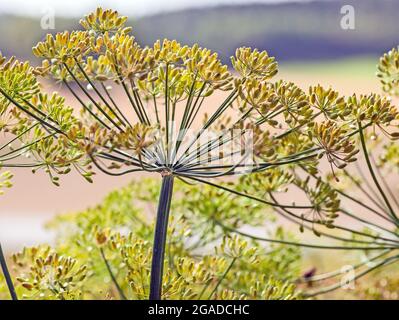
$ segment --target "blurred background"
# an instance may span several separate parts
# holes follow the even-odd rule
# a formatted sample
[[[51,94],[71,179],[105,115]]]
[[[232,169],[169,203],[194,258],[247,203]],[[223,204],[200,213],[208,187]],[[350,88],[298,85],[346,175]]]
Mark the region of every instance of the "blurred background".
[[[331,86],[343,94],[380,92],[380,86],[375,75],[377,62],[380,55],[399,44],[398,22],[399,0],[318,0],[312,1],[266,0],[260,1],[230,0],[158,0],[110,1],[74,0],[62,1],[38,0],[33,1],[21,0],[0,0],[0,50],[4,56],[14,55],[18,58],[36,63],[30,49],[48,33],[79,28],[79,19],[99,5],[105,8],[112,8],[129,17],[129,22],[139,43],[143,45],[150,45],[158,38],[174,38],[185,44],[198,43],[202,46],[217,51],[224,62],[229,63],[229,58],[238,46],[248,46],[266,50],[280,62],[280,72],[278,77],[295,82],[303,88],[320,83],[325,86]],[[53,186],[47,176],[41,172],[34,175],[28,170],[21,169],[14,172],[14,187],[0,197],[0,239],[7,250],[14,250],[26,245],[51,240],[51,235],[44,231],[43,223],[56,214],[83,209],[96,204],[111,190],[128,182],[132,177],[108,177],[98,174],[92,186],[74,174],[62,178],[60,187]],[[346,27],[348,4],[354,9],[353,29]],[[60,90],[55,84],[54,90]]]

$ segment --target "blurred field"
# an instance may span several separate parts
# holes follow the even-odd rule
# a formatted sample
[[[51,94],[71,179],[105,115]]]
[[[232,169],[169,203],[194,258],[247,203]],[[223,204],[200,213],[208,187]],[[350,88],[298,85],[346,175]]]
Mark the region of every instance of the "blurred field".
[[[354,93],[359,94],[367,94],[371,92],[380,93],[380,86],[378,78],[375,76],[376,72],[376,66],[378,62],[378,57],[366,56],[360,56],[360,57],[329,61],[325,62],[305,63],[286,63],[280,65],[280,70],[278,77],[285,80],[294,82],[305,90],[309,86],[320,84],[326,87],[331,87],[339,92],[343,95],[350,95]]]

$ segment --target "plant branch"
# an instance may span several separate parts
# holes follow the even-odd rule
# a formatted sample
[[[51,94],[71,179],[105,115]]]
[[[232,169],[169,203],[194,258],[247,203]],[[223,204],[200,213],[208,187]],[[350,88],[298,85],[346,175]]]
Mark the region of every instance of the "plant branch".
[[[399,224],[399,220],[392,207],[384,191],[380,185],[378,180],[373,169],[368,153],[367,149],[364,135],[362,127],[360,123],[359,124],[359,131],[361,143],[363,151],[369,171],[376,186],[384,200],[389,210],[390,214],[397,224]]]
[[[14,300],[18,300],[18,299],[12,279],[8,269],[5,257],[2,248],[1,243],[0,245],[0,262],[1,268],[5,278],[10,295],[13,301]]]
[[[122,289],[119,285],[115,276],[108,261],[105,256],[103,249],[103,248],[100,247],[100,253],[109,274],[122,300],[127,300],[127,298],[124,293]]]
[[[227,275],[230,271],[234,265],[237,260],[237,257],[234,257],[229,265],[222,276],[219,280],[215,287],[210,294],[207,300],[210,300],[212,297],[217,291],[217,290],[222,282],[226,277]]]

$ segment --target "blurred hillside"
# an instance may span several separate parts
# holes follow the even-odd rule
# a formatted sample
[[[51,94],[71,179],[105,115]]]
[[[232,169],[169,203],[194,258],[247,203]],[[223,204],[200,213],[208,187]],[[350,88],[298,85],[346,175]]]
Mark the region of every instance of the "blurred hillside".
[[[357,55],[367,55],[376,56],[399,44],[398,22],[399,0],[335,0],[318,2],[262,5],[225,6],[197,9],[193,9],[132,19],[128,23],[134,26],[134,33],[141,44],[151,44],[158,38],[174,38],[186,44],[197,42],[201,45],[218,51],[225,62],[233,54],[236,47],[243,45],[266,49],[280,61],[288,60],[293,61],[339,58]],[[4,15],[0,19],[0,48],[4,55],[14,54],[20,58],[32,59],[30,48],[49,31],[40,29],[39,19]],[[356,30],[342,30],[340,26],[341,15],[340,10],[342,5],[353,4],[356,12]],[[78,28],[78,18],[74,19],[56,18],[56,31]]]

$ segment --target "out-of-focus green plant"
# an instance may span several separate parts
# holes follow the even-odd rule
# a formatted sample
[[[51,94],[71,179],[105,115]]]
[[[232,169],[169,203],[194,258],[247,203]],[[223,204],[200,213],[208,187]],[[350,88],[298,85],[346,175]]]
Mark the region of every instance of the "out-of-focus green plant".
[[[377,163],[376,146],[380,141],[388,152],[383,158],[390,166],[394,161],[395,144],[385,142],[397,138],[399,112],[390,99],[374,94],[344,97],[332,89],[314,85],[305,91],[294,84],[272,79],[278,71],[277,63],[267,52],[249,48],[238,48],[231,60],[235,72],[231,72],[218,58],[217,54],[197,45],[184,46],[173,40],[156,41],[152,47],[141,47],[130,34],[131,28],[125,26],[126,19],[115,11],[99,8],[81,20],[82,30],[49,35],[33,48],[34,55],[43,59],[42,66],[33,67],[26,63],[0,56],[0,129],[8,139],[1,149],[0,159],[2,167],[22,167],[46,171],[55,185],[59,185],[59,177],[75,168],[87,181],[92,182],[93,168],[112,176],[141,172],[159,173],[162,178],[155,229],[145,228],[140,232],[154,235],[153,248],[149,253],[146,243],[138,245],[143,257],[151,256],[150,289],[140,294],[149,294],[150,299],[160,299],[162,288],[173,298],[164,280],[176,277],[168,267],[164,278],[165,252],[171,239],[167,238],[169,217],[175,180],[201,185],[200,191],[182,197],[186,211],[179,214],[181,221],[190,225],[191,215],[202,211],[208,233],[193,241],[198,247],[224,233],[235,234],[255,241],[328,250],[363,250],[377,252],[378,267],[398,260],[398,203],[395,195],[384,179],[383,163]],[[264,207],[298,225],[303,232],[309,230],[318,237],[313,243],[259,236],[243,230],[245,225],[260,224]],[[381,60],[379,71],[386,91],[392,93],[396,85],[397,51],[393,50]],[[39,82],[40,77],[51,78],[67,89],[81,107],[79,112],[68,106],[61,95],[44,93]],[[111,232],[124,247],[136,234],[121,236]],[[349,180],[362,196],[347,190],[339,180]],[[288,195],[299,190],[304,200],[294,200]],[[340,215],[357,222],[356,226],[339,220]],[[332,177],[322,169],[325,163],[331,167]],[[230,176],[239,177],[228,182],[215,179]],[[331,240],[333,244],[320,243],[319,237]],[[365,212],[379,218],[378,223],[366,216]],[[337,284],[319,291],[325,292],[338,288]],[[178,190],[174,190],[174,202],[179,202]],[[359,169],[359,178],[351,171],[355,166]],[[114,86],[123,94],[123,98],[114,93]],[[358,277],[375,269],[366,268]],[[211,197],[215,203],[199,200]],[[386,140],[378,138],[380,131]],[[98,250],[99,244],[93,245],[93,250]],[[103,220],[114,215],[107,213]]]
[[[35,298],[48,299],[52,298],[61,300],[68,299],[75,299],[80,297],[81,293],[79,289],[80,283],[84,280],[87,275],[85,266],[77,266],[77,261],[73,258],[60,255],[52,251],[50,247],[43,246],[41,247],[24,248],[22,252],[18,253],[13,256],[14,263],[20,271],[20,275],[17,279],[21,284],[22,287],[28,291],[27,297],[31,299]]]
[[[134,182],[119,190],[111,192],[100,204],[81,212],[60,215],[47,225],[57,234],[57,242],[53,249],[46,245],[25,249],[13,255],[12,266],[18,282],[17,290],[20,297],[30,299],[148,299],[152,251],[151,243],[153,226],[149,213],[156,213],[145,209],[151,207],[155,208],[159,191],[154,178],[138,182]],[[172,207],[173,214],[168,232],[168,240],[165,263],[167,267],[163,283],[163,299],[297,299],[301,294],[295,287],[295,281],[300,273],[299,267],[300,253],[298,248],[292,248],[277,244],[263,245],[257,242],[216,229],[210,230],[204,220],[214,208],[206,190],[198,187],[190,187],[182,183],[176,183],[177,198]],[[238,200],[230,204],[231,211],[226,211],[222,217],[228,221],[234,221],[240,213],[237,209],[242,205]],[[192,198],[210,207],[205,210],[193,211],[187,198]],[[291,239],[292,236],[280,229],[273,235],[280,239]],[[257,213],[258,207],[247,207],[246,214]],[[228,197],[229,193],[225,192],[221,196]],[[222,218],[216,214],[215,219]]]
[[[380,79],[384,91],[394,96],[399,94],[399,52],[397,48],[393,48],[392,50],[384,54],[380,59],[378,67],[378,71],[377,75]]]
[[[377,280],[367,282],[367,286],[362,286],[356,290],[356,296],[361,299],[382,300],[399,300],[399,293],[398,289],[399,285],[399,280],[394,273],[387,276],[382,276]]]

